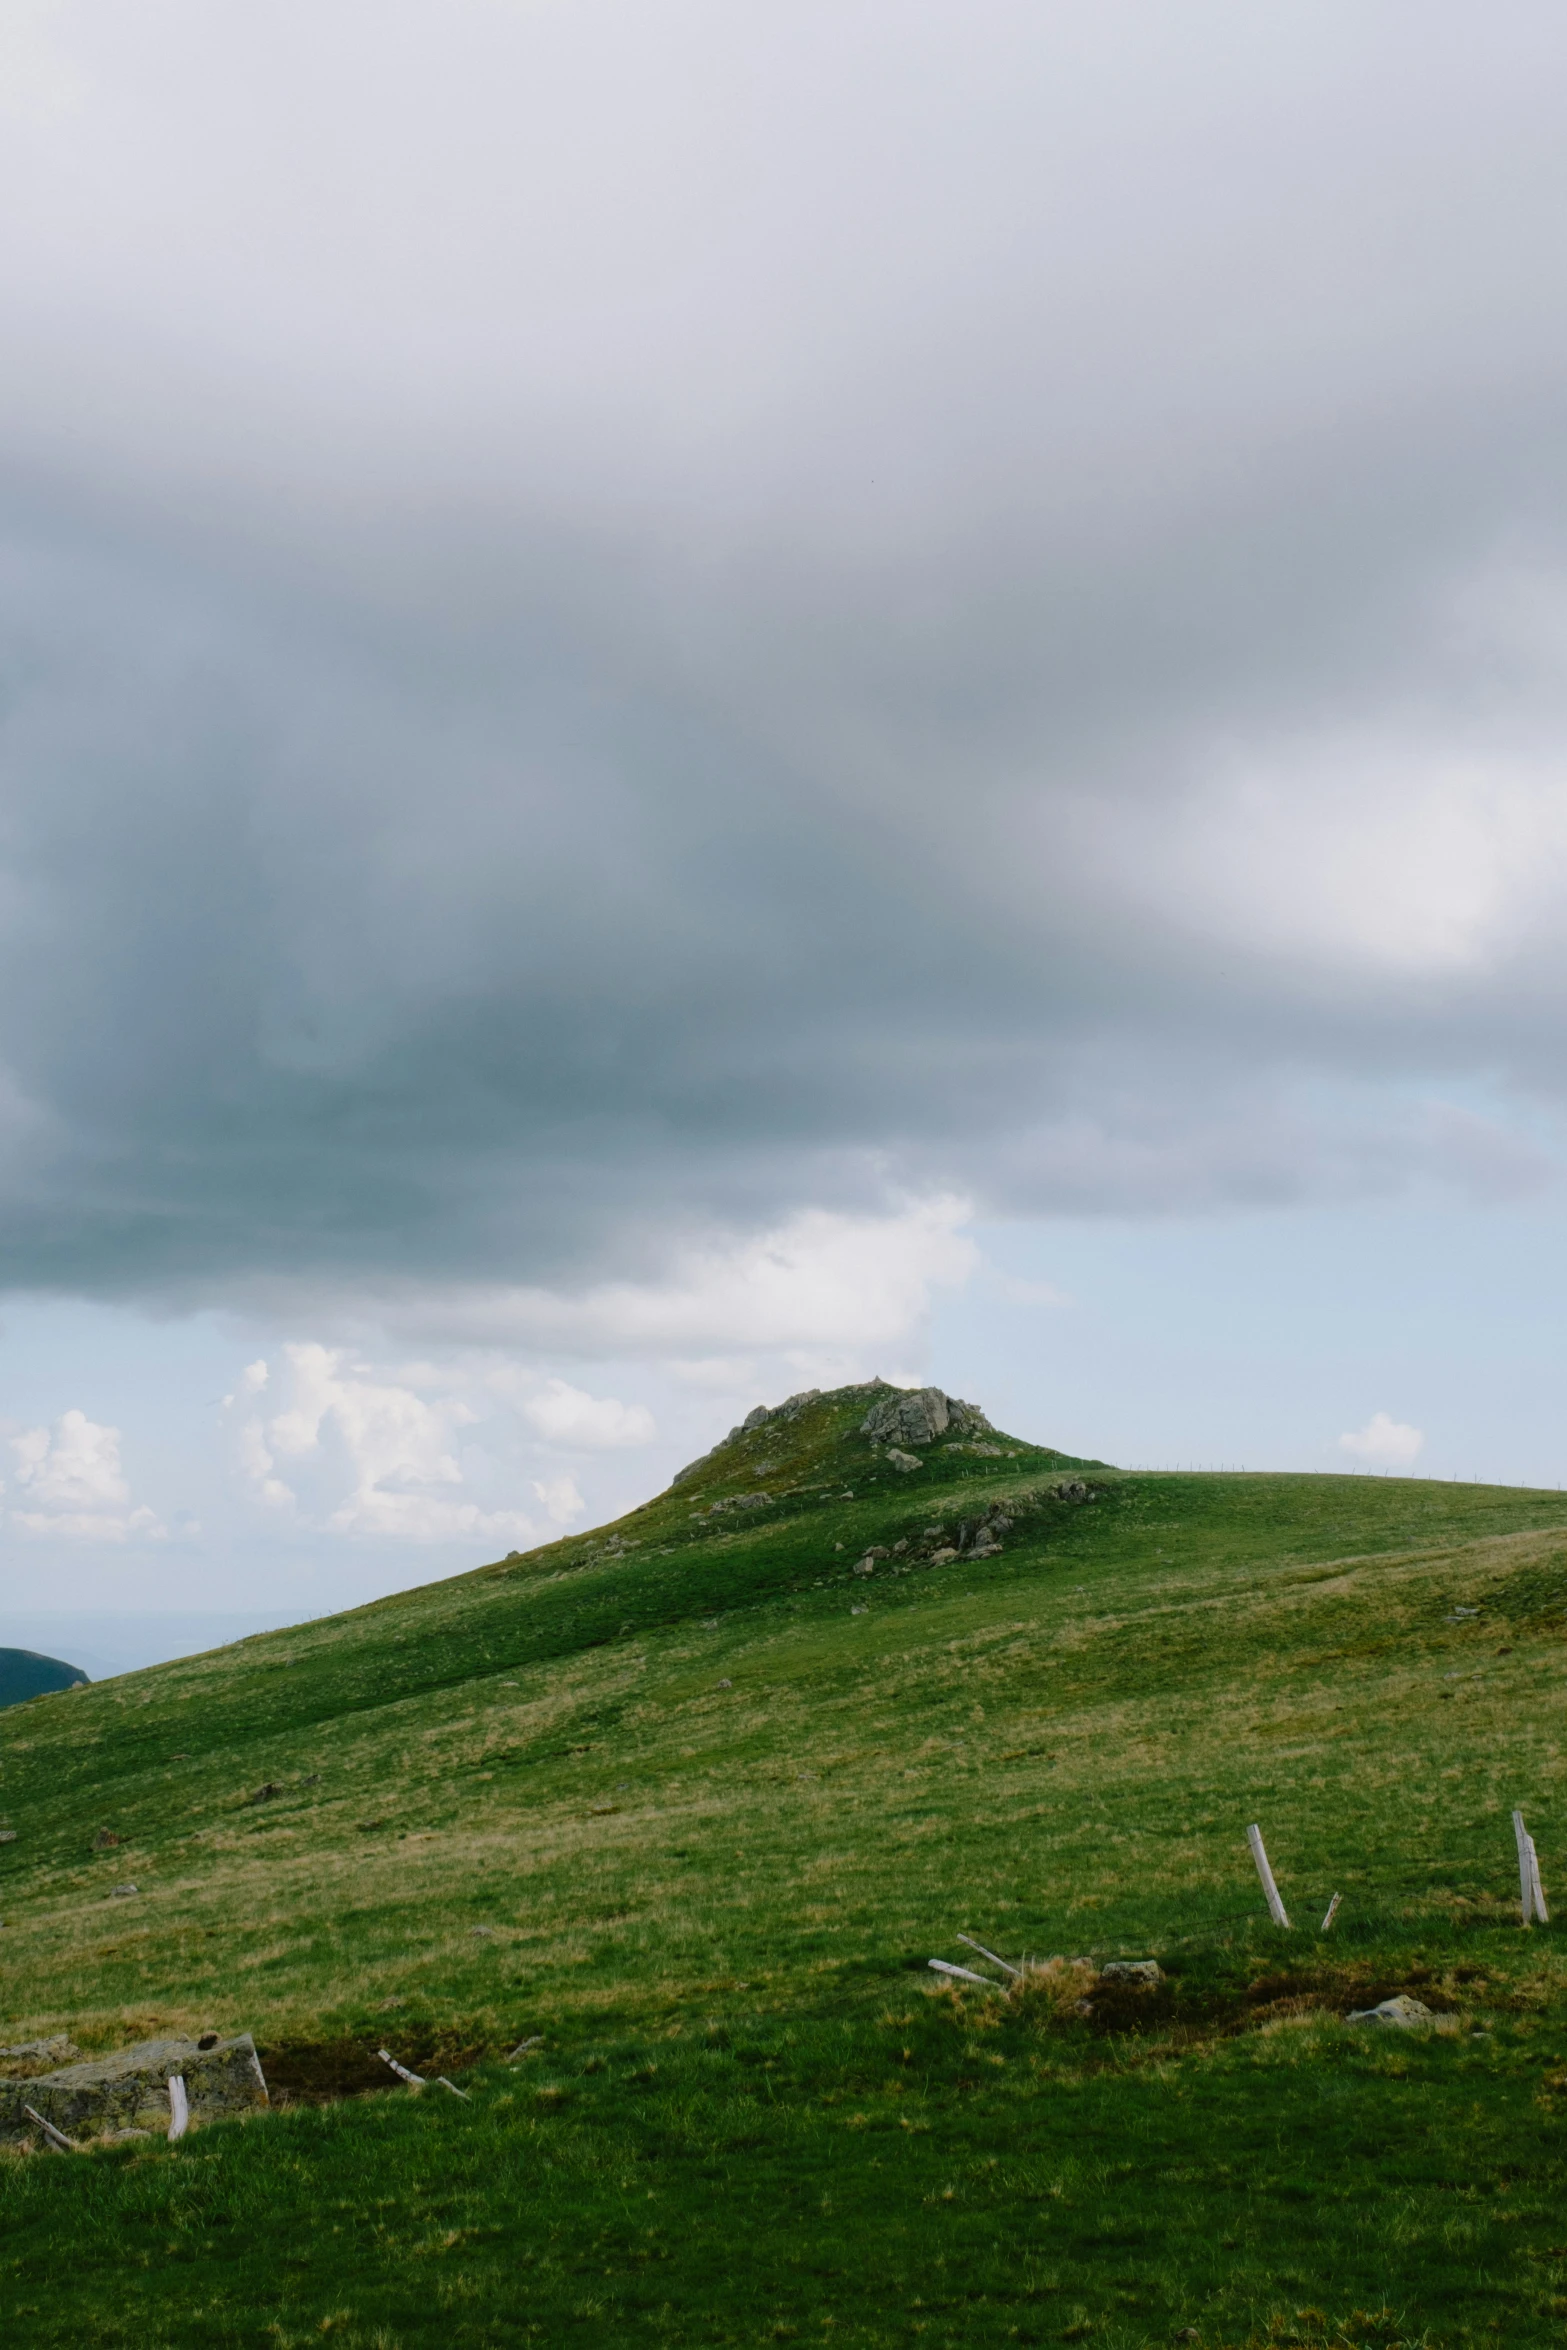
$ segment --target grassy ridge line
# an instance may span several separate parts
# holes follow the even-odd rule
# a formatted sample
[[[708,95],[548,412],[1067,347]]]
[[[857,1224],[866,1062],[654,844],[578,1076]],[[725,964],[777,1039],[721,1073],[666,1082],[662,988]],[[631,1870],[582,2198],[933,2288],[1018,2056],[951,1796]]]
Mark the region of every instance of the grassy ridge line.
[[[6,1756],[5,1802],[28,1772],[27,1840],[4,1850],[5,1977],[14,2035],[60,2021],[116,2038],[140,2023],[241,2021],[286,2038],[373,2032],[383,1998],[405,1998],[411,2028],[488,2041],[537,2016],[661,2014],[707,1986],[745,1982],[790,2005],[894,1975],[952,1923],[953,1894],[1033,1948],[1222,1932],[1255,1897],[1237,1828],[1263,1803],[1281,1876],[1331,1876],[1363,1901],[1424,1902],[1435,1872],[1474,1915],[1506,1912],[1493,1835],[1497,1808],[1553,1784],[1557,1710],[1517,1698],[1538,1685],[1542,1630],[1447,1704],[1436,1663],[1478,1636],[1441,1620],[1456,1593],[1503,1594],[1532,1573],[1548,1606],[1556,1532],[1415,1552],[1391,1548],[1452,1514],[1451,1491],[1346,1479],[1307,1496],[1320,1527],[1368,1546],[1359,1562],[1300,1563],[1294,1513],[1301,1480],[1255,1481],[1126,1480],[1108,1484],[1101,1502],[1024,1521],[1002,1558],[863,1583],[847,1576],[779,1596],[781,1526],[691,1540],[700,1575],[721,1564],[730,1603],[717,1617],[500,1673],[490,1612],[560,1590],[534,1573],[440,1585],[371,1611],[372,1624],[464,1623],[480,1671],[412,1688],[398,1642],[381,1639],[382,1703],[276,1719],[233,1687],[293,1690],[293,1669],[251,1651],[298,1652],[298,1633],[126,1681],[119,1696],[151,1695],[188,1739],[202,1720],[226,1741],[187,1765],[146,1766],[112,1688],[31,1708],[18,1719],[67,1739],[83,1708],[101,1708],[89,1800],[121,1822],[126,1842],[93,1860],[81,1787],[64,1788],[56,1739],[28,1738]],[[910,1507],[902,1487],[793,1524],[803,1563],[822,1565],[822,1529],[854,1525],[867,1541]],[[1469,1493],[1460,1525],[1520,1515],[1518,1496]],[[365,1614],[318,1628],[324,1674],[336,1643],[363,1639]],[[50,1802],[78,1839],[74,1855],[47,1860]],[[1425,1782],[1457,1769],[1439,1820],[1422,1822]],[[123,1876],[145,1887],[136,1911],[104,1898]],[[247,1809],[247,1787],[286,1778],[277,1802]],[[634,1560],[608,1569],[618,1590],[646,1570]],[[1257,1562],[1270,1521],[1282,1563]],[[956,1477],[947,1490],[968,1507],[976,1485]]]
[[[253,1638],[226,1650],[98,1684],[51,1746],[48,1768],[53,1793],[101,1793],[107,1737],[117,1778],[165,1764],[184,1752],[189,1726],[177,1705],[221,1702],[222,1752],[238,1756],[256,1734],[286,1739],[314,1726],[463,1685],[479,1676],[538,1665],[709,1612],[757,1605],[790,1589],[805,1575],[833,1569],[832,1546],[919,1525],[928,1512],[900,1478],[850,1438],[867,1402],[864,1389],[832,1395],[794,1427],[746,1432],[701,1478],[656,1499],[591,1539],[574,1538],[311,1625]],[[935,1457],[930,1485],[938,1499],[1017,1489],[1019,1459],[1035,1474],[1086,1465],[1044,1448],[1019,1447],[1006,1464]],[[769,1460],[776,1492],[764,1521],[707,1516],[712,1504],[755,1489],[754,1463]],[[845,1469],[860,1476],[858,1508],[789,1488],[786,1481]],[[9,1751],[39,1751],[36,1708]],[[642,1555],[619,1559],[605,1545],[636,1544]],[[62,1814],[62,1833],[74,1838],[82,1822]],[[15,1780],[25,1801],[26,1769]]]

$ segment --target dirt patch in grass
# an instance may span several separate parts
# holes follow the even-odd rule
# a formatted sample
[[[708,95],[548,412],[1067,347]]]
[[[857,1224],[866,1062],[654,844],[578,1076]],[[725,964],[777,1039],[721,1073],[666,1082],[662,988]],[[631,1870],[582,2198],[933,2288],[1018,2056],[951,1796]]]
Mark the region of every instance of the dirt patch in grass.
[[[399,2081],[377,2053],[384,2045],[409,2069],[429,2079],[439,2074],[455,2075],[484,2061],[490,2052],[454,2035],[426,2034],[419,2037],[404,2034],[263,2045],[257,2049],[274,2104],[325,2104],[397,2087]]]
[[[1402,1993],[1420,1998],[1437,2013],[1462,2005],[1465,1989],[1487,1987],[1493,2006],[1496,1992],[1481,1969],[1461,1968],[1440,1977],[1429,1965],[1414,1961],[1394,1973],[1369,1961],[1305,1966],[1296,1971],[1276,1970],[1247,1982],[1191,1982],[1176,1974],[1149,1985],[1125,1980],[1102,1981],[1087,1962],[1059,1962],[1033,1969],[1014,1989],[1007,2004],[1042,2029],[1074,2036],[1155,2039],[1171,2045],[1236,2036],[1291,2017],[1317,2013],[1342,2016]]]

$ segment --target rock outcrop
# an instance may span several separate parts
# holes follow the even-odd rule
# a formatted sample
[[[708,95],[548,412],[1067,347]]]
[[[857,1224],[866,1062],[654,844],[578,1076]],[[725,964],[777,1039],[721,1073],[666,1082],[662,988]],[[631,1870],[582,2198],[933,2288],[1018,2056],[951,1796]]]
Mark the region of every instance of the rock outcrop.
[[[671,1480],[671,1490],[687,1482],[712,1463],[725,1447],[739,1437],[772,1422],[789,1422],[797,1419],[806,1407],[819,1399],[822,1390],[812,1389],[795,1394],[776,1407],[757,1406],[712,1449],[677,1472]]]
[[[878,1399],[860,1424],[860,1434],[872,1440],[899,1446],[926,1446],[950,1431],[962,1436],[990,1429],[988,1418],[979,1407],[949,1396],[934,1386],[911,1391],[892,1390]]]
[[[0,2074],[32,2079],[44,2072],[57,2069],[81,2059],[81,2052],[67,2034],[59,2034],[48,2038],[0,2047]]]
[[[210,2045],[187,2039],[154,2040],[29,2077],[0,2080],[0,2144],[19,2145],[40,2136],[24,2110],[28,2105],[65,2136],[77,2142],[133,2129],[166,2134],[171,2120],[170,2078],[183,2078],[191,2124],[265,2107],[270,2101],[252,2036],[248,2033],[226,2039],[210,2036]]]

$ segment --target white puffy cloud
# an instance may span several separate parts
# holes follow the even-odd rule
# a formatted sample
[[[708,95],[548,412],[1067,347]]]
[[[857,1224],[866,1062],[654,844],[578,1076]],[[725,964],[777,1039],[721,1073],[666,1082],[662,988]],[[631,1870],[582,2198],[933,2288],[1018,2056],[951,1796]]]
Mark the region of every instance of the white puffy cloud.
[[[1424,1432],[1411,1425],[1396,1422],[1387,1413],[1379,1411],[1374,1414],[1359,1431],[1343,1433],[1338,1440],[1341,1449],[1370,1468],[1406,1469],[1412,1465],[1424,1446]]]
[[[297,1498],[291,1487],[275,1475],[275,1457],[268,1445],[265,1423],[257,1416],[244,1422],[238,1432],[238,1452],[242,1472],[259,1498],[273,1508],[289,1508]],[[225,1405],[233,1405],[233,1396],[225,1398]]]
[[[449,1393],[431,1397],[319,1343],[306,1342],[284,1347],[287,1401],[271,1418],[251,1417],[238,1430],[241,1464],[260,1500],[277,1507],[305,1506],[298,1488],[309,1481],[312,1519],[333,1534],[440,1541],[463,1539],[484,1542],[531,1540],[536,1530],[526,1512],[487,1508],[460,1491],[466,1481],[456,1437],[478,1415],[463,1397]],[[291,1486],[275,1473],[286,1462],[296,1482]]]
[[[570,1525],[585,1514],[587,1506],[570,1474],[542,1481],[534,1481],[533,1490],[543,1504],[552,1523],[563,1526]]]
[[[51,1428],[35,1427],[9,1440],[17,1461],[16,1480],[22,1504],[11,1511],[12,1522],[32,1534],[121,1542],[129,1538],[161,1539],[168,1531],[151,1508],[133,1505],[121,1460],[121,1430],[91,1421],[80,1409],[69,1409]]]
[[[593,1450],[644,1445],[653,1441],[657,1432],[651,1412],[641,1404],[628,1405],[612,1397],[596,1397],[558,1377],[550,1377],[535,1391],[520,1398],[518,1407],[525,1420],[545,1439],[567,1448]]]

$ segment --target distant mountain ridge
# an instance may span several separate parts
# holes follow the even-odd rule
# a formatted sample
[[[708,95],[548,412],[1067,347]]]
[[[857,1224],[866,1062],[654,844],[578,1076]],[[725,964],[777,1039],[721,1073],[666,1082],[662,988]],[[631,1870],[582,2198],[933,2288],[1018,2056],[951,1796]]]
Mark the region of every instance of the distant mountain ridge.
[[[80,1668],[55,1658],[18,1648],[0,1648],[0,1709],[22,1703],[36,1696],[88,1683],[90,1676]]]

